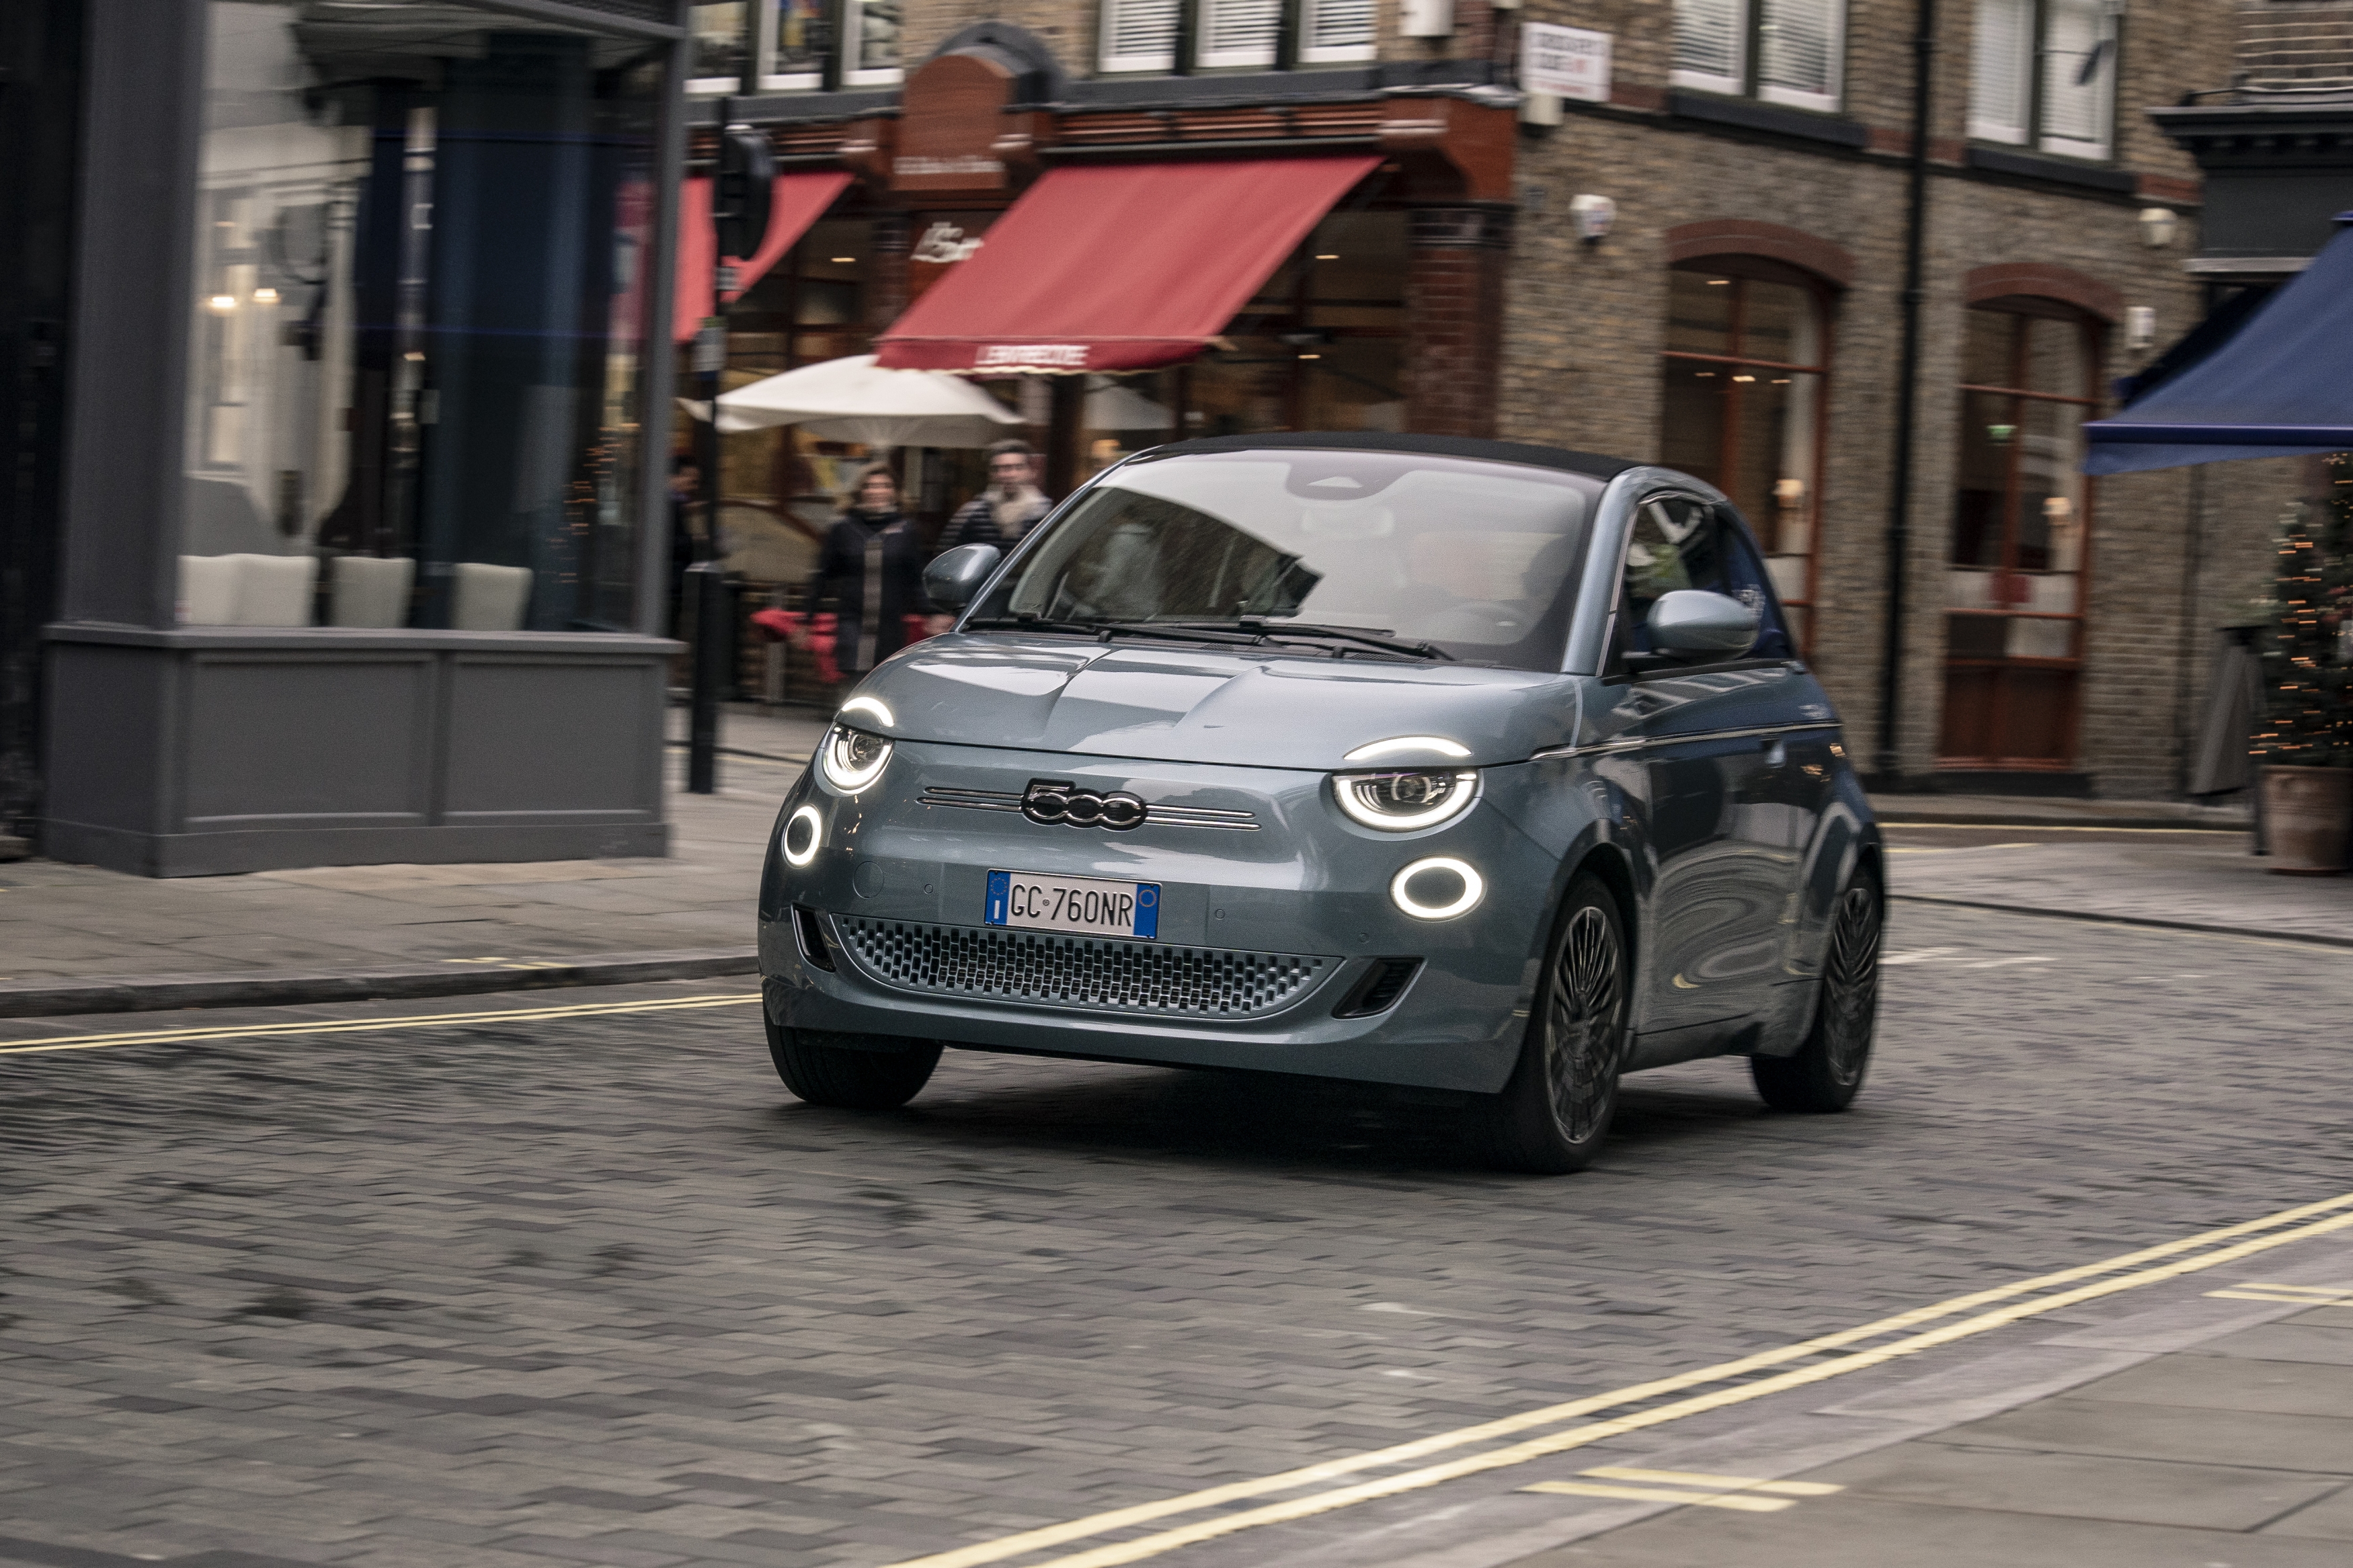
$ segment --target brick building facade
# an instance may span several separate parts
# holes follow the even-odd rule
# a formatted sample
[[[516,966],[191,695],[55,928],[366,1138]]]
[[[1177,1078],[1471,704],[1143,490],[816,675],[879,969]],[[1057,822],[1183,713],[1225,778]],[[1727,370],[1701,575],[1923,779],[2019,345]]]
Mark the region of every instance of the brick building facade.
[[[908,0],[904,6],[698,5],[715,58],[739,72],[735,117],[768,128],[786,170],[845,169],[857,177],[817,231],[738,307],[740,375],[865,347],[1045,174],[1068,167],[1354,155],[1380,161],[1206,352],[1182,366],[1018,395],[1061,444],[1061,471],[1178,433],[1319,425],[1493,435],[1675,463],[1720,483],[1757,525],[1860,757],[1878,752],[1916,14],[1909,0],[1533,0],[1522,10],[1458,0],[1436,36],[1403,37],[1407,14],[1390,0]],[[2270,526],[2295,479],[2290,462],[2081,479],[2073,427],[2114,405],[2107,390],[2206,314],[2213,285],[2184,269],[2199,218],[2200,171],[2142,112],[2224,86],[2237,30],[2224,0],[1959,0],[1938,8],[1895,768],[1929,784],[2162,797],[2177,792],[2213,626],[2262,579]],[[1599,100],[1522,94],[1524,23],[1608,34],[1611,64]],[[1094,426],[1107,391],[1132,392],[1166,428]],[[859,329],[804,324],[802,297],[815,288]],[[1615,203],[1606,237],[1579,237],[1580,195]],[[790,33],[806,85],[776,89]],[[961,470],[935,466],[925,478],[949,492]]]

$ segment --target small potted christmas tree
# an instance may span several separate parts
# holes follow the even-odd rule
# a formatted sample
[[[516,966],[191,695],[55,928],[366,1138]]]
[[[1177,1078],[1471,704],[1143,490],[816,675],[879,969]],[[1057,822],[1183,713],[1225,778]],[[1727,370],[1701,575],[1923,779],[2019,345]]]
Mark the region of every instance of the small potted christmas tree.
[[[2327,875],[2347,869],[2348,833],[2353,833],[2353,468],[2341,453],[2327,459],[2330,486],[2325,505],[2297,504],[2284,521],[2279,543],[2274,619],[2260,643],[2265,701],[2253,739],[2272,870],[2284,874]]]

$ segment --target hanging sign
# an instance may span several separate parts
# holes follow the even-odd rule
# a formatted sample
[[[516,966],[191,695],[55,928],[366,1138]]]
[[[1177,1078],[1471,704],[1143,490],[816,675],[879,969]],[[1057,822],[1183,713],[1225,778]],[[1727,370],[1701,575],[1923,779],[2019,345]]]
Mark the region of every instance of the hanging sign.
[[[1524,24],[1520,59],[1520,84],[1525,90],[1571,100],[1606,103],[1610,94],[1612,34],[1548,24],[1528,23]]]

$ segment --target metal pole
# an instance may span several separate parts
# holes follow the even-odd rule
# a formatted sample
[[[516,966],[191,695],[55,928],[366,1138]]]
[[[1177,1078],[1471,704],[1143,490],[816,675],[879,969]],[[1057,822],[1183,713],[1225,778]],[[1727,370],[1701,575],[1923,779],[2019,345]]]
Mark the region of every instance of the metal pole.
[[[1936,48],[1935,0],[1915,0],[1914,50],[1914,107],[1908,163],[1905,279],[1901,300],[1901,342],[1896,391],[1896,428],[1887,536],[1887,598],[1879,721],[1874,773],[1883,785],[1896,781],[1901,766],[1896,734],[1901,701],[1905,590],[1916,408],[1921,307],[1924,301],[1924,261],[1933,75]]]
[[[725,290],[733,274],[720,254],[717,221],[720,179],[719,159],[714,158],[711,173],[712,227],[712,314],[704,320],[695,340],[693,368],[699,395],[708,415],[697,429],[697,463],[700,472],[706,530],[686,583],[695,618],[691,663],[691,715],[688,791],[699,794],[715,793],[719,688],[723,673],[715,649],[723,646],[723,569],[716,559],[720,553],[722,484],[718,402],[727,349]],[[717,126],[723,139],[732,120],[732,98],[719,100]]]

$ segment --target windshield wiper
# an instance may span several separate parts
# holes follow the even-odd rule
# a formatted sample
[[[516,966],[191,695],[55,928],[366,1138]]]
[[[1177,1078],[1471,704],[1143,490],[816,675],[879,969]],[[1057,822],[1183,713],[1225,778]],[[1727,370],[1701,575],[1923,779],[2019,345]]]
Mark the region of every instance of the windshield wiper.
[[[1016,615],[979,617],[965,622],[965,629],[1014,629],[1094,637],[1101,636],[1104,623],[1091,621],[1046,617],[1029,613]]]
[[[1425,641],[1406,641],[1353,628],[1309,623],[1272,622],[1255,617],[1237,617],[1230,621],[1169,623],[1198,630],[1231,630],[1266,637],[1286,637],[1342,642],[1401,656],[1454,661],[1455,656],[1435,644]]]

